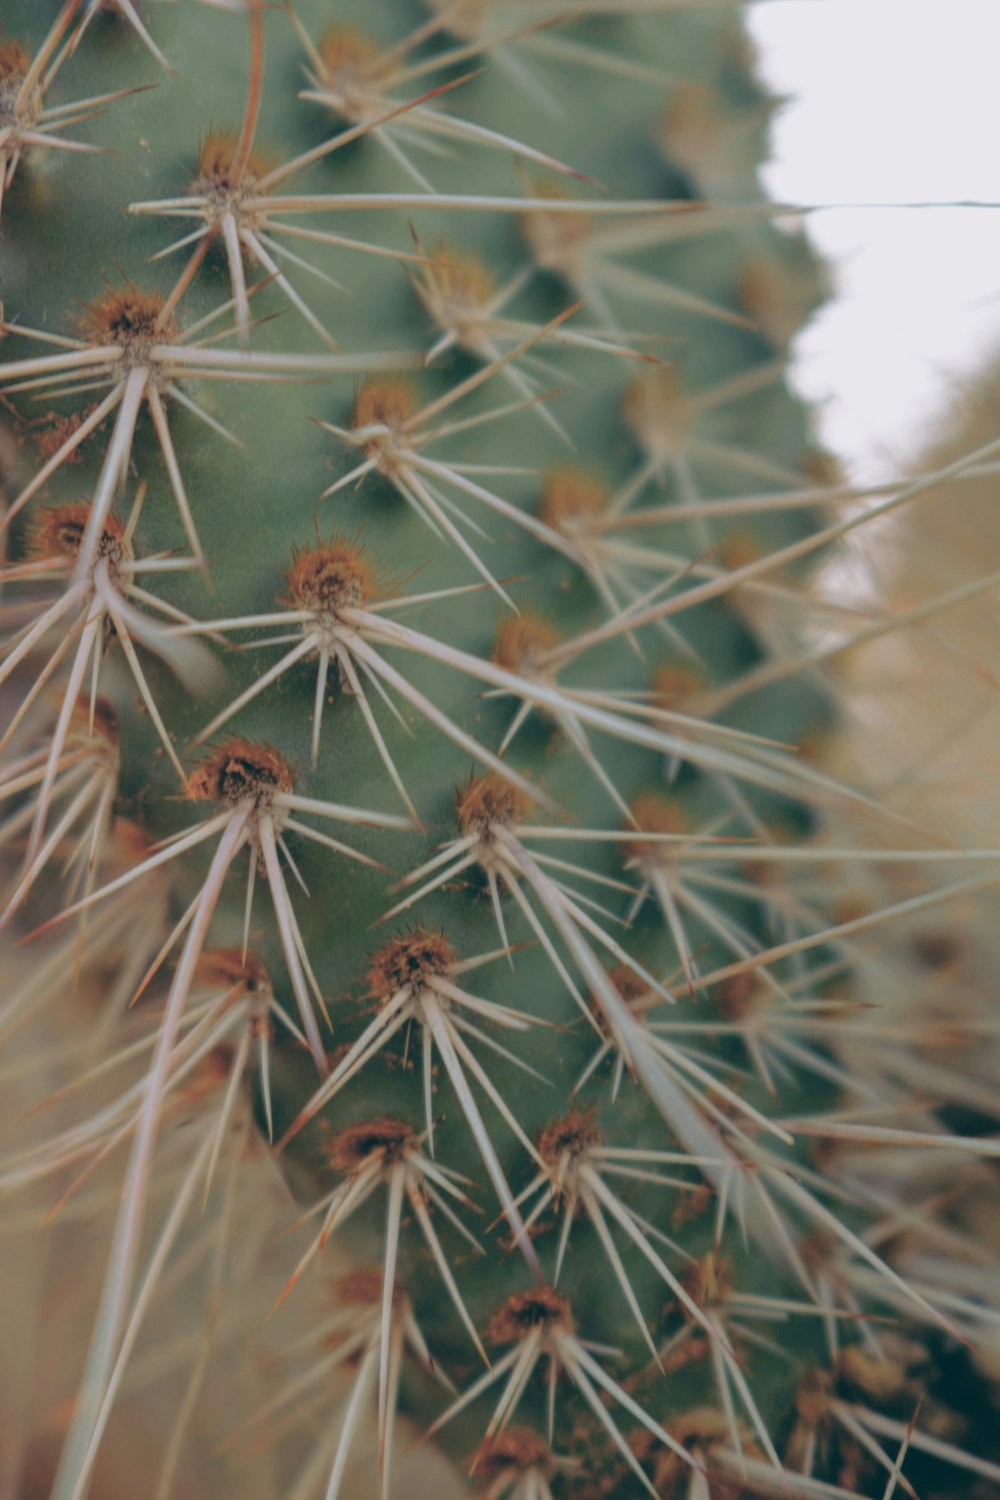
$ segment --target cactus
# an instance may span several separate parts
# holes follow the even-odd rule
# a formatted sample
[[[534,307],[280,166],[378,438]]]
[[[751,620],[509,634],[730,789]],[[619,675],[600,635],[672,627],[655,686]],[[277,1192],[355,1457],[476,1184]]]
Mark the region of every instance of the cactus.
[[[106,1247],[82,1351],[73,1347],[50,1493],[67,1500],[115,1483],[107,1452],[134,1439],[150,1387],[161,1434],[142,1464],[148,1494],[359,1495],[364,1450],[380,1493],[438,1493],[443,1480],[407,1476],[403,1415],[436,1440],[487,1496],[879,1496],[1000,1479],[944,1412],[929,1359],[975,1339],[990,1314],[919,1263],[957,1229],[922,1200],[953,1160],[995,1157],[995,1140],[950,1129],[906,1060],[925,1044],[903,1028],[891,1061],[854,984],[886,983],[877,946],[884,925],[995,883],[997,851],[900,843],[900,818],[793,747],[820,744],[836,711],[821,644],[847,614],[813,586],[809,561],[927,486],[921,480],[866,497],[832,481],[784,377],[787,339],[822,290],[806,247],[761,197],[753,174],[768,113],[734,6],[660,0],[360,4],[7,0],[0,60],[8,632],[4,647],[3,842],[18,853],[0,920],[34,944],[0,1015],[29,1107],[0,1166],[0,1188],[32,1223],[55,1202],[55,1258],[89,1234]],[[924,883],[886,894],[885,871],[916,868]]]

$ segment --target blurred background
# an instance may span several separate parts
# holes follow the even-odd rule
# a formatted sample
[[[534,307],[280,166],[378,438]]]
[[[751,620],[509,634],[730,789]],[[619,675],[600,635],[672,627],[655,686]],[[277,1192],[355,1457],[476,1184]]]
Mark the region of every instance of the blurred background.
[[[996,74],[1000,47],[1000,4],[995,0],[761,0],[748,15],[767,85],[787,101],[772,120],[773,160],[763,177],[770,194],[779,201],[822,206],[806,220],[808,233],[831,269],[834,297],[795,340],[795,381],[804,395],[819,406],[822,436],[860,482],[895,476],[939,433],[970,382],[1000,349],[1000,165]]]

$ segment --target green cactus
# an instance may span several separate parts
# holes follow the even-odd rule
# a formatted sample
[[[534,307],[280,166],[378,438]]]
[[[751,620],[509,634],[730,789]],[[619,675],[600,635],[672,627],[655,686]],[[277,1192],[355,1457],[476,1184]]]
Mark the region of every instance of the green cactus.
[[[109,1243],[86,1359],[75,1350],[55,1500],[83,1497],[158,1354],[167,1409],[148,1494],[217,1493],[237,1483],[262,1487],[254,1445],[268,1450],[275,1495],[358,1494],[346,1466],[370,1419],[383,1491],[392,1482],[397,1408],[431,1430],[490,1496],[879,1496],[923,1461],[929,1486],[1000,1476],[954,1432],[908,1425],[918,1398],[935,1398],[914,1351],[976,1336],[976,1302],[896,1267],[885,1184],[852,1159],[904,1146],[977,1152],[879,1070],[855,1090],[851,1049],[881,1047],[850,995],[854,968],[878,966],[879,861],[928,856],[891,847],[899,824],[795,750],[831,721],[814,635],[829,619],[804,565],[843,533],[906,499],[902,489],[841,520],[805,414],[784,384],[785,342],[822,292],[807,250],[761,198],[754,174],[768,112],[735,6],[648,0],[275,5],[6,2],[0,68],[9,631],[3,663],[6,840],[23,855],[2,918],[33,936],[38,957],[0,1017],[10,1033],[79,997],[60,1117],[32,1119],[0,1170],[11,1197],[53,1182]],[[186,1443],[223,1391],[237,1345],[258,1373],[256,1403],[216,1431],[204,1469],[184,1471]],[[994,850],[940,858],[954,880],[907,897],[910,912],[996,879]],[[897,1213],[918,1234],[911,1181],[902,1178]],[[274,1199],[280,1169],[298,1206]]]

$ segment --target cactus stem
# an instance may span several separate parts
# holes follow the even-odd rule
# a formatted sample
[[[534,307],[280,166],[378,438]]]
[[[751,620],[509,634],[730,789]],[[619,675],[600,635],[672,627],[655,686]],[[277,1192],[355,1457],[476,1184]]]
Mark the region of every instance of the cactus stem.
[[[369,1487],[382,1500],[449,1489],[428,1467],[468,1452],[483,1500],[554,1500],[555,1495],[914,1500],[915,1493],[996,1484],[995,1453],[976,1458],[1000,1319],[979,1201],[1000,1149],[987,1057],[1000,1028],[984,1011],[990,923],[950,933],[1000,880],[996,840],[922,833],[912,782],[958,733],[873,763],[872,789],[843,785],[828,721],[839,655],[877,645],[895,696],[901,635],[920,633],[990,693],[948,610],[983,606],[1000,577],[952,578],[889,609],[853,587],[817,588],[811,561],[949,481],[958,506],[999,469],[997,440],[890,485],[843,485],[786,379],[794,336],[824,293],[805,238],[806,209],[763,201],[756,172],[772,107],[755,74],[741,0],[352,0],[322,37],[322,1],[0,0],[25,42],[0,39],[0,190],[11,253],[2,349],[0,723],[0,926],[13,962],[0,1005],[0,1090],[14,1107],[0,1180],[14,1235],[47,1227],[15,1264],[34,1259],[5,1362],[15,1377],[13,1487],[81,1500],[95,1488],[336,1500]],[[445,1436],[442,1453],[394,1454],[404,1407]],[[122,89],[109,48],[153,77],[168,55],[184,75],[153,90]],[[136,257],[168,261],[146,291],[113,268]],[[338,504],[332,536],[309,514],[321,490]],[[200,570],[218,593],[213,610],[194,608]],[[393,919],[418,903],[428,925],[397,931]]]

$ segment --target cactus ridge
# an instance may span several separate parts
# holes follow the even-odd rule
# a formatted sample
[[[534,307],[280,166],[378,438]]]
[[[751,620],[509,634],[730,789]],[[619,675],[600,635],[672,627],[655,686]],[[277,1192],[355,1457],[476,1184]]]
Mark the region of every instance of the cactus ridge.
[[[248,0],[11,0],[0,45],[0,191],[6,295],[2,381],[4,522],[0,843],[15,855],[0,917],[32,956],[0,1006],[0,1039],[41,1038],[24,1074],[28,1107],[0,1164],[0,1191],[63,1249],[89,1233],[101,1246],[80,1359],[66,1361],[58,1459],[42,1459],[54,1500],[112,1490],[114,1448],[138,1443],[150,1388],[167,1427],[143,1461],[149,1495],[345,1496],[444,1493],[409,1454],[403,1415],[492,1500],[620,1496],[876,1500],[1000,1481],[948,1412],[932,1360],[961,1359],[996,1314],[954,1277],[982,1254],[950,1208],[998,1151],[991,1134],[948,1124],[961,1076],[927,1073],[925,1052],[941,1035],[920,1012],[893,1029],[858,994],[903,983],[880,953],[885,930],[995,885],[1000,850],[928,847],[903,816],[823,768],[837,653],[948,608],[948,599],[875,621],[818,590],[810,564],[943,478],[857,491],[831,473],[785,380],[790,334],[822,294],[818,268],[754,177],[768,115],[735,4],[665,0],[431,0],[426,6]],[[978,474],[994,446],[949,465],[947,478]]]

